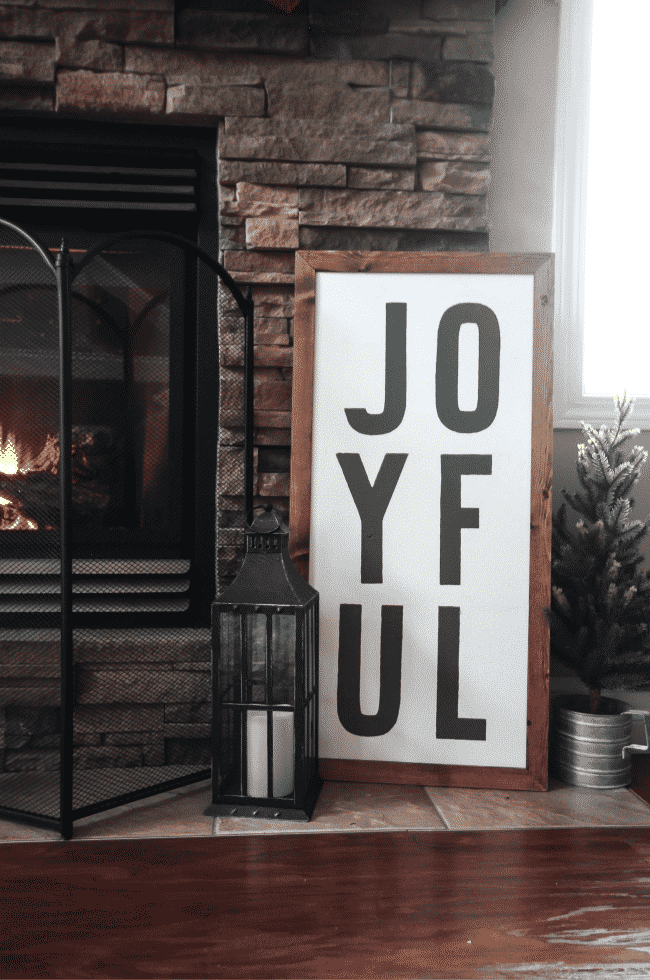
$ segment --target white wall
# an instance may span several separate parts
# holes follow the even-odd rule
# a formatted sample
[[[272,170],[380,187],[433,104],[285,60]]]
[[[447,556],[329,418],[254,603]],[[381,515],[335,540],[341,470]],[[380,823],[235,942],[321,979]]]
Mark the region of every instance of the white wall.
[[[494,71],[496,85],[491,143],[492,161],[492,180],[487,202],[490,225],[490,250],[494,252],[553,252],[553,163],[559,16],[561,0],[510,0],[496,17]],[[554,511],[562,501],[561,489],[579,490],[576,474],[577,443],[582,441],[580,430],[554,430]],[[556,662],[551,663],[551,693],[585,691],[581,682]],[[647,465],[635,493],[635,517],[645,520],[650,513],[650,464]],[[609,692],[634,706],[650,709],[650,692]],[[650,432],[642,432],[639,443],[650,450]],[[641,545],[647,560],[650,553],[650,534]]]
[[[498,252],[548,252],[552,250],[553,165],[559,6],[554,0],[510,0],[496,18],[494,71],[496,84],[491,142],[492,162],[492,180],[487,202],[490,225],[490,250]]]

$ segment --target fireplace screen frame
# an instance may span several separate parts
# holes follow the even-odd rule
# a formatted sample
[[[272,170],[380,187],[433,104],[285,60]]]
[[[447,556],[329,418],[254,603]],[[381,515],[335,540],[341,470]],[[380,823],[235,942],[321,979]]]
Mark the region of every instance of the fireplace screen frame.
[[[172,612],[123,613],[116,624],[116,615],[75,611],[73,594],[75,551],[72,532],[72,427],[71,404],[72,372],[71,301],[74,281],[103,249],[133,240],[163,243],[177,247],[189,261],[216,277],[220,297],[226,296],[225,306],[240,325],[243,356],[242,406],[243,440],[243,517],[253,507],[253,328],[254,308],[250,288],[244,293],[223,266],[198,245],[170,231],[127,231],[105,237],[74,264],[64,242],[52,259],[45,244],[15,223],[0,218],[0,226],[24,241],[38,255],[51,273],[56,292],[59,349],[58,354],[59,386],[58,415],[59,449],[59,582],[60,606],[56,612],[33,612],[29,623],[34,630],[57,630],[60,643],[60,687],[58,741],[60,753],[57,814],[53,814],[51,785],[48,805],[39,805],[37,791],[28,801],[23,794],[19,805],[3,800],[3,777],[0,773],[0,815],[57,830],[66,840],[71,837],[75,819],[210,777],[210,768],[174,766],[172,778],[164,778],[159,766],[149,785],[132,786],[125,792],[92,793],[84,800],[75,789],[75,781],[93,772],[97,778],[109,771],[99,768],[76,772],[73,718],[78,675],[75,659],[75,633],[88,627],[134,629],[209,625],[209,605],[214,596],[214,575],[205,575],[188,609],[179,614]],[[9,630],[25,624],[25,614],[0,613],[0,629]],[[216,465],[212,472],[211,487],[201,488],[212,495],[212,507],[206,509],[214,515]],[[218,426],[221,406],[218,389],[214,406]],[[196,538],[206,534],[205,526],[194,531]],[[116,772],[106,785],[114,790]],[[219,331],[212,332],[219,348]],[[216,533],[215,520],[208,533]],[[222,358],[217,350],[217,370]]]

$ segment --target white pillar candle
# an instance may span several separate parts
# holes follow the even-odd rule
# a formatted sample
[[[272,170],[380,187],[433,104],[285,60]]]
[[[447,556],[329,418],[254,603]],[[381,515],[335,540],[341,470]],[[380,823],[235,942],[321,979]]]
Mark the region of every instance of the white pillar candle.
[[[267,738],[267,710],[249,710],[247,714],[248,795],[256,797],[268,797]],[[273,797],[281,797],[293,792],[294,751],[293,738],[293,713],[276,711],[272,713],[273,741]]]

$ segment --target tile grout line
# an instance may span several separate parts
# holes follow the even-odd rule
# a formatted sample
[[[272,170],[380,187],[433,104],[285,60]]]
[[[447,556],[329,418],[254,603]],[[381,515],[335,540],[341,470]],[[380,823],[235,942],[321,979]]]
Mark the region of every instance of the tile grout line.
[[[424,792],[428,799],[430,804],[444,825],[445,829],[449,831],[451,829],[449,824],[446,820],[443,814],[435,803],[431,798],[427,792],[426,788],[422,787]]]

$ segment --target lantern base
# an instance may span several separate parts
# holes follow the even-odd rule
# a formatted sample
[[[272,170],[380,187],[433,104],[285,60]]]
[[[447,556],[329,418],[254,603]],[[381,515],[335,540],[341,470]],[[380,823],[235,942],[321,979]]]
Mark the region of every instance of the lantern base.
[[[204,815],[222,817],[270,819],[277,819],[307,822],[311,819],[319,793],[323,785],[323,781],[319,779],[311,785],[305,796],[302,807],[257,805],[235,801],[211,803],[204,811]]]

